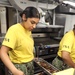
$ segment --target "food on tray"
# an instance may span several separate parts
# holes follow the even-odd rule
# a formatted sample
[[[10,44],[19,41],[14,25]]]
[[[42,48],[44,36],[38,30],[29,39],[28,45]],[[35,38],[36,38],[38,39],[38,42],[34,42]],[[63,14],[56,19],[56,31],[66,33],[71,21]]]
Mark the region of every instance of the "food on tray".
[[[34,60],[46,73],[49,74],[54,73],[59,71],[52,65],[46,61],[41,58],[37,58],[39,59]],[[39,74],[42,75],[42,74],[43,73]]]
[[[44,72],[40,72],[40,73],[37,74],[39,75],[45,75],[45,73]]]
[[[37,63],[47,71],[51,73],[54,73],[58,70],[55,70],[49,65],[44,61],[38,61]]]
[[[40,65],[44,67],[45,69],[47,66],[48,65],[44,62],[40,62]]]

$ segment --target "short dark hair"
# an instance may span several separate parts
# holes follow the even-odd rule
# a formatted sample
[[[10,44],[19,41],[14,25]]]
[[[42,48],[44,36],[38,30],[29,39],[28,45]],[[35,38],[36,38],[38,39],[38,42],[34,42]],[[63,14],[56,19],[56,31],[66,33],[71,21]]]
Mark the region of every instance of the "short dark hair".
[[[24,13],[27,19],[28,18],[34,18],[32,17],[36,18],[40,18],[40,15],[38,10],[36,9],[38,8],[32,7],[26,7],[25,10],[23,10],[20,14],[21,18]]]

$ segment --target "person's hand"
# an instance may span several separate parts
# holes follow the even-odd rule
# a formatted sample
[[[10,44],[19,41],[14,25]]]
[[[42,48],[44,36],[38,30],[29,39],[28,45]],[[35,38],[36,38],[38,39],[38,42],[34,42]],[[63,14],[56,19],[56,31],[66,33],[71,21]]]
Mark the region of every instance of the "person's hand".
[[[32,60],[38,60],[38,57],[37,57]]]
[[[37,57],[32,60],[37,61],[38,61],[39,58]]]
[[[12,74],[15,75],[25,75],[21,70],[17,70]]]

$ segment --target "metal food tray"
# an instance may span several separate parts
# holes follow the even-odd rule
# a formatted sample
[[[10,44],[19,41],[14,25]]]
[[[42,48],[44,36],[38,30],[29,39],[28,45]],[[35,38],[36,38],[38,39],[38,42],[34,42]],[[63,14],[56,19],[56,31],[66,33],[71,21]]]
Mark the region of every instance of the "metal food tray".
[[[36,63],[41,69],[44,70],[44,71],[47,75],[52,75],[52,73],[58,72],[59,70],[56,68],[52,64],[48,63],[48,62],[41,58],[38,58],[33,61]],[[45,67],[41,65],[41,63],[45,63],[48,68]],[[51,72],[51,70],[53,70],[53,72]],[[50,68],[48,69],[48,68]],[[50,71],[49,70],[50,70]]]

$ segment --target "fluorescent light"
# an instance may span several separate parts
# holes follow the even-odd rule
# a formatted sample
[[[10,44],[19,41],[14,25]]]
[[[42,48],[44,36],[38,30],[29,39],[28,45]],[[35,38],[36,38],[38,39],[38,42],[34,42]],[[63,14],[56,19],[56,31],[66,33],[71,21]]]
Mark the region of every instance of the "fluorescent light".
[[[75,7],[75,3],[70,1],[63,1],[63,3],[68,4],[73,7]]]

